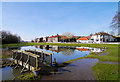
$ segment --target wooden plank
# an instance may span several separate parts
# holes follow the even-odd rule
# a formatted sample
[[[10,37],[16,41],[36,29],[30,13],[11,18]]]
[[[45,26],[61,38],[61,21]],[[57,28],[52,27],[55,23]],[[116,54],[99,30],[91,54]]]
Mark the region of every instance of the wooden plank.
[[[40,56],[29,52],[18,50],[13,50],[13,52],[18,52],[28,55],[35,57],[40,57]]]
[[[31,49],[27,50],[30,51],[42,52],[45,54],[50,55],[54,53],[52,53],[41,50]]]

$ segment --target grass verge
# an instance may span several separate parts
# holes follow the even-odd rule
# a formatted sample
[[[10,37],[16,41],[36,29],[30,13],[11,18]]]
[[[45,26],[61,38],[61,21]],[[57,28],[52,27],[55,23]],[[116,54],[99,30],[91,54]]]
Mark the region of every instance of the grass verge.
[[[106,64],[98,63],[92,67],[92,69],[95,73],[96,77],[97,75],[97,80],[118,80],[118,64]]]
[[[95,47],[102,47],[100,48],[105,47],[117,47],[119,45],[115,44],[87,44],[73,43],[19,43],[15,44],[3,44],[2,46],[3,48],[8,47],[14,47],[27,46],[40,45],[52,45],[65,46],[82,46]]]

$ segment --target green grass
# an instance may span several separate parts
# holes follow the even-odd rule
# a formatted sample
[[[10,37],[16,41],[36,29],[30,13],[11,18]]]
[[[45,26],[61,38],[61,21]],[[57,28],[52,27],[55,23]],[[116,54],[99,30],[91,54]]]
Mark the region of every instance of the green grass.
[[[95,47],[102,47],[100,48],[105,47],[117,47],[119,45],[115,44],[87,44],[73,43],[19,43],[15,44],[3,44],[2,46],[3,48],[8,47],[15,47],[26,46],[39,45],[52,45],[65,46],[82,46]]]
[[[37,80],[38,78],[32,73],[33,74],[25,75],[21,75],[17,77],[12,79],[12,80],[16,79],[17,80]]]
[[[27,75],[22,78],[24,80],[35,80],[35,76],[33,75]]]
[[[118,64],[104,64],[98,63],[92,67],[92,69],[95,73],[96,77],[97,75],[97,80],[118,80]]]

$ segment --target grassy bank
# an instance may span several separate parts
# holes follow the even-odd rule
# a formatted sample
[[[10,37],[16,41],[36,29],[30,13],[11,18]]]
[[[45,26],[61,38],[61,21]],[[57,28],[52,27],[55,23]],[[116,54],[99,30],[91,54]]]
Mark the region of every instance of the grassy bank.
[[[14,47],[27,46],[40,45],[52,45],[65,46],[82,46],[95,47],[102,47],[100,48],[105,47],[117,47],[119,45],[115,44],[87,44],[73,43],[19,43],[15,44],[3,44],[2,46],[3,48],[8,47]]]
[[[118,80],[118,64],[106,64],[98,63],[92,67],[92,70],[94,70],[95,74],[96,75],[98,80]]]

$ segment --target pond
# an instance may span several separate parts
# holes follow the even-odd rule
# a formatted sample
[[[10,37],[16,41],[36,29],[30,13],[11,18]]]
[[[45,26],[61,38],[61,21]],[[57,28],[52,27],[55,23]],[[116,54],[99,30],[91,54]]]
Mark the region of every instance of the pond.
[[[66,46],[51,46],[51,45],[48,47],[47,47],[44,45],[38,45],[36,46],[29,46],[21,47],[20,50],[31,49],[43,50],[44,51],[53,53],[52,58],[52,63],[54,60],[54,58],[56,58],[56,62],[59,63],[63,63],[63,62],[78,58],[83,57],[84,57],[90,54],[90,52],[101,52],[105,49],[96,48],[86,47],[74,47],[68,46],[70,47]]]
[[[33,49],[42,50],[44,51],[53,53],[52,58],[52,62],[54,62],[54,58],[56,58],[56,62],[60,64],[70,60],[78,58],[88,56],[86,55],[90,55],[91,52],[101,52],[105,50],[103,49],[98,48],[84,47],[80,47],[64,46],[56,46],[48,45],[50,46],[46,45],[37,45],[35,46],[26,46],[14,48],[8,48],[11,50],[15,49],[24,50]],[[73,78],[73,79],[77,78],[75,79],[80,79],[84,80],[82,79],[86,76],[79,78],[79,74],[85,73],[84,75],[87,75],[88,78],[91,74],[91,78],[89,79],[93,78],[91,79],[95,79],[91,69],[90,67],[94,65],[96,65],[94,64],[98,62],[98,60],[96,59],[83,59],[85,60],[81,60],[71,63],[73,64],[70,64],[65,67],[59,68],[57,71],[58,73],[61,72],[62,69],[69,70],[71,70],[71,72],[68,72],[62,71],[62,75],[56,74],[54,78],[53,77],[52,75],[52,79],[55,79],[55,77],[59,79],[61,76],[61,78],[66,76],[67,74],[68,78],[71,74],[71,76],[75,74],[78,74],[78,77]],[[20,74],[21,67],[20,67],[16,69],[14,69],[14,67],[7,66],[3,68],[1,68],[0,67],[0,71],[2,69],[2,77],[3,75],[2,79],[5,80],[9,80],[15,77],[15,76],[19,76]],[[41,79],[47,79],[51,77],[51,75],[49,76],[45,76]],[[94,63],[89,63],[91,61]],[[24,74],[29,74],[28,72]],[[8,59],[11,60],[12,60],[12,58]],[[87,74],[88,71],[89,74]]]

